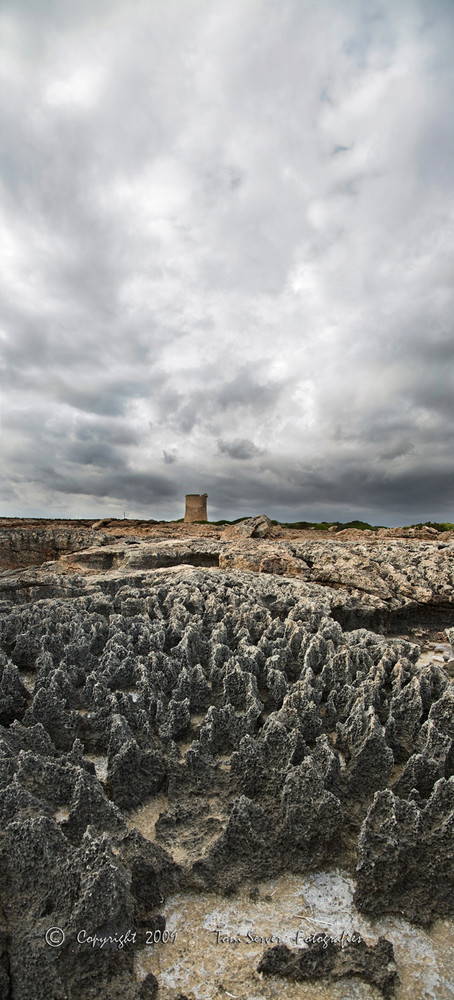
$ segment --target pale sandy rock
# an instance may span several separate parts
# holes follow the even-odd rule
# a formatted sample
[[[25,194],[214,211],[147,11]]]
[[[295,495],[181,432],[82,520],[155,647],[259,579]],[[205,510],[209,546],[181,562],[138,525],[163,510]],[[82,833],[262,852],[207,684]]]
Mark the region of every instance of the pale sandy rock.
[[[145,540],[133,535],[107,543],[109,539],[103,535],[99,546],[99,534],[87,532],[98,544],[77,550],[85,538],[78,532],[73,540],[76,551],[64,552],[57,561],[41,568],[25,570],[8,570],[3,575],[5,587],[11,592],[25,587],[38,586],[50,594],[56,578],[69,577],[74,574],[97,578],[98,573],[121,577],[185,565],[225,571],[234,570],[263,575],[269,574],[286,578],[295,577],[316,588],[325,588],[330,591],[329,599],[332,603],[337,592],[341,607],[382,608],[384,613],[406,605],[436,604],[446,606],[454,602],[454,540],[444,541],[428,539],[376,538],[347,539],[338,535],[297,539],[263,539],[239,536],[235,538],[189,537]]]
[[[223,569],[239,569],[250,572],[261,573],[268,573],[285,576],[295,576],[309,572],[309,568],[304,560],[295,558],[290,543],[263,541],[259,543],[248,540],[241,543],[225,545],[220,553],[219,560],[219,567]]]
[[[86,548],[90,546],[103,544],[105,537],[93,532],[90,528],[80,527],[73,528],[53,526],[47,526],[42,525],[30,528],[24,527],[0,528],[0,568],[5,569],[38,565],[46,561],[58,559],[61,554],[67,553]]]
[[[273,537],[275,531],[270,519],[265,515],[259,515],[253,518],[249,518],[242,521],[237,524],[228,526],[224,529],[223,538],[235,538],[239,537],[252,538],[266,538]]]

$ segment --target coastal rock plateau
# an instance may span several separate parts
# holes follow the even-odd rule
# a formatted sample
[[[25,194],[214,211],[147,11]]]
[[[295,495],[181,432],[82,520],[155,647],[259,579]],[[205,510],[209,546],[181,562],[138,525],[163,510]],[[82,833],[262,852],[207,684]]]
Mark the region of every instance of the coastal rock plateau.
[[[0,939],[0,976],[5,1000],[87,1000],[99,996],[140,1000],[156,994],[154,978],[138,980],[133,946],[119,945],[119,934],[165,929],[164,900],[176,890],[234,892],[239,886],[286,872],[301,873],[332,864],[346,866],[356,878],[356,907],[363,913],[396,913],[420,924],[454,915],[454,694],[448,664],[454,655],[453,548],[452,539],[277,538],[260,518],[265,538],[247,534],[169,538],[99,538],[105,527],[89,530],[97,539],[35,567],[7,568],[0,577],[0,894],[6,932]],[[336,950],[323,958],[335,976],[347,973]],[[369,969],[369,956],[351,951],[353,974]],[[101,949],[87,946],[80,930],[106,941]],[[391,965],[388,980],[372,979],[387,996],[393,981]],[[65,938],[57,947],[47,932],[60,928]],[[286,969],[303,960],[279,953]]]

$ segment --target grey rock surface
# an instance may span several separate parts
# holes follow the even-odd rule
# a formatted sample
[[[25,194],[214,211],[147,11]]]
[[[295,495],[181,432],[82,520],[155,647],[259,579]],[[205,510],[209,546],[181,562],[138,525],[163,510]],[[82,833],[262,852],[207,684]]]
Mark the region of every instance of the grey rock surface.
[[[392,943],[381,937],[375,945],[367,945],[361,940],[343,948],[340,943],[322,942],[311,943],[305,949],[292,950],[283,945],[279,945],[266,951],[262,957],[257,971],[262,974],[282,976],[298,982],[321,979],[336,981],[344,977],[357,976],[376,987],[385,998],[393,996],[397,972]]]
[[[76,944],[75,928],[88,925],[107,935],[149,923],[160,928],[165,897],[179,889],[231,891],[243,882],[333,864],[357,867],[357,905],[368,912],[400,912],[421,923],[454,913],[451,875],[454,762],[453,687],[442,661],[419,664],[420,647],[413,641],[371,630],[370,623],[417,622],[426,607],[445,628],[451,605],[452,549],[420,540],[383,539],[365,558],[363,541],[304,542],[271,554],[275,539],[240,539],[241,552],[260,570],[222,570],[217,564],[239,541],[206,539],[110,544],[74,554],[46,567],[6,572],[0,579],[0,814],[3,826],[1,891],[8,933],[1,975],[9,977],[10,1000],[29,1000],[36,978],[45,999],[62,1000],[77,982],[77,1000],[99,995],[137,999],[156,988],[152,980],[141,986],[133,975],[133,949],[93,955]],[[261,569],[257,559],[296,559],[301,571],[291,576]],[[66,929],[63,948],[53,949],[43,937],[49,925]],[[137,830],[143,810],[153,812],[152,841]],[[319,578],[329,559],[330,575],[331,584]],[[106,553],[108,566],[99,571],[99,553]],[[347,563],[356,564],[354,587]]]
[[[432,794],[426,804],[396,797],[390,789],[377,793],[363,824],[358,842],[357,887],[354,905],[368,913],[395,912],[416,923],[427,924],[435,917],[452,915],[454,886],[454,776],[448,780],[442,778],[437,781]]]

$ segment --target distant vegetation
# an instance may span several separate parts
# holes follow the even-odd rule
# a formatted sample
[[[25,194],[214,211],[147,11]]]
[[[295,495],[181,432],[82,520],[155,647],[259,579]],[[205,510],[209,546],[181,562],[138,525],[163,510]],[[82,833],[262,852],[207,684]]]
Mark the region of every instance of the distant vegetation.
[[[369,523],[357,520],[355,520],[348,522],[308,522],[304,521],[298,522],[292,522],[282,523],[282,526],[295,529],[304,529],[313,528],[317,530],[328,530],[332,527],[336,527],[337,530],[348,528],[356,528],[362,530],[378,530],[379,527],[384,527],[383,525],[375,526],[369,524]],[[273,524],[278,522],[273,522]]]
[[[405,530],[409,530],[409,528],[415,528],[420,529],[424,527],[430,527],[435,529],[440,532],[452,530],[454,529],[454,524],[449,522],[425,522],[402,527],[404,531]]]
[[[308,522],[304,521],[296,522],[281,522],[283,527],[298,529],[305,529],[312,528],[323,531],[335,526],[337,530],[349,528],[354,528],[362,530],[369,530],[376,531],[387,526],[381,525],[372,525],[366,522],[358,520],[354,520],[347,522]],[[454,529],[454,524],[447,522],[419,522],[421,523],[406,526],[401,530],[408,530],[412,528],[420,529],[424,527],[431,527],[440,532],[446,531]],[[276,520],[272,524],[279,524]]]
[[[222,519],[218,521],[208,522],[210,523],[219,526],[236,524],[242,521],[250,518],[255,515],[247,514],[249,515],[244,515],[232,521]],[[277,523],[276,521],[272,523]]]
[[[215,521],[198,520],[185,523],[208,524],[219,526],[224,526],[229,525],[236,524],[242,521],[250,518],[255,515],[247,514],[249,515],[244,515],[232,521],[224,519],[219,520]],[[184,518],[180,518],[167,523],[184,523],[185,519]],[[279,522],[272,522],[276,524]]]
[[[275,526],[279,525],[286,528],[295,529],[306,530],[311,528],[320,531],[327,531],[334,526],[338,531],[349,528],[377,531],[387,526],[381,525],[372,525],[367,522],[358,520],[354,520],[347,522],[341,522],[337,521],[333,522],[310,522],[306,521],[286,522],[280,522],[274,519],[270,522]],[[431,527],[440,532],[454,530],[454,524],[449,522],[432,522],[428,521],[402,527],[402,530],[410,530],[410,528],[420,529],[424,527]],[[216,526],[222,526],[233,525],[256,515],[245,515],[233,520],[222,519],[215,521],[197,521],[191,523],[208,524]],[[185,518],[180,518],[169,523],[183,523]]]

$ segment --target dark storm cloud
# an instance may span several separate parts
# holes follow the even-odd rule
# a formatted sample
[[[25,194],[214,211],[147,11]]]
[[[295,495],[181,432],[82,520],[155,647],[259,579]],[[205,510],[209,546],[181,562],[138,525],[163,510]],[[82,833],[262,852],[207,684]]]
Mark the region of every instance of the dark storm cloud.
[[[243,460],[249,459],[257,455],[261,454],[261,450],[251,441],[247,439],[238,439],[229,442],[221,439],[218,442],[218,447],[221,454],[225,454],[234,459]]]
[[[178,393],[165,386],[156,386],[154,397],[155,404],[158,409],[160,420],[185,433],[189,432],[198,424],[204,425],[209,431],[214,433],[216,427],[221,427],[232,418],[237,419],[246,410],[257,420],[262,415],[273,410],[282,394],[288,389],[288,383],[275,380],[267,380],[265,375],[260,371],[261,365],[257,365],[257,373],[241,369],[233,379],[222,379],[222,374],[201,363],[198,372],[204,387],[187,385],[181,378],[181,388]]]
[[[123,414],[131,399],[148,395],[149,387],[147,383],[133,382],[124,382],[120,379],[109,386],[103,384],[102,375],[99,381],[93,376],[90,386],[82,387],[75,386],[66,381],[61,380],[55,387],[55,395],[58,400],[79,410],[103,416],[118,416]]]
[[[451,508],[454,485],[454,474],[442,466],[422,470],[417,466],[391,474],[380,469],[364,471],[364,465],[337,463],[333,460],[328,469],[307,469],[292,476],[268,476],[267,491],[263,492],[262,479],[259,475],[241,475],[242,466],[236,463],[231,476],[205,481],[208,494],[208,504],[220,507],[227,503],[238,517],[241,513],[262,511],[272,516],[273,509],[282,520],[297,520],[316,519],[318,510],[321,518],[349,520],[348,512],[352,510],[371,523],[387,523],[382,511],[395,511],[400,518],[400,523],[406,523],[405,512],[415,521],[419,520],[421,510],[431,510],[433,519],[441,519],[441,510]]]
[[[36,488],[73,496],[80,503],[82,497],[100,498],[113,503],[126,501],[153,510],[155,505],[166,499],[180,499],[180,491],[170,478],[157,474],[151,474],[130,469],[124,470],[109,469],[87,465],[78,468],[76,475],[69,466],[61,469],[42,465]],[[16,479],[16,495],[21,486],[26,487],[29,481],[25,472],[23,476]]]
[[[119,453],[117,449],[109,445],[99,442],[84,442],[80,441],[72,443],[67,449],[66,454],[68,462],[84,466],[98,466],[117,470],[122,467],[126,467],[126,461]]]
[[[140,440],[138,432],[132,428],[124,425],[118,421],[110,421],[106,423],[96,423],[91,420],[89,422],[79,423],[75,425],[74,432],[75,438],[81,442],[104,442],[108,444],[125,446],[138,444]]]
[[[216,400],[217,406],[221,411],[237,407],[244,407],[252,409],[255,413],[259,414],[275,404],[284,387],[282,383],[257,379],[253,372],[243,369],[231,380],[225,382],[216,390]]]
[[[384,460],[391,460],[399,458],[412,453],[415,451],[415,444],[408,439],[400,438],[391,443],[381,451],[379,457]]]
[[[54,473],[55,481],[55,488],[64,493],[76,495],[90,495],[90,496],[132,502],[141,505],[151,505],[169,497],[173,499],[179,496],[179,491],[169,478],[154,474],[142,473],[131,470],[119,473],[112,472],[102,476],[92,473],[87,469],[84,474],[81,482],[78,477],[65,476],[62,484],[59,476]]]
[[[4,0],[0,10],[2,103],[0,109],[0,319],[5,450],[5,512],[102,513],[126,502],[138,512],[180,516],[184,492],[209,492],[209,505],[218,516],[263,510],[285,517],[374,514],[374,520],[452,517],[453,435],[453,274],[452,207],[454,191],[454,7],[439,0],[293,2],[260,0],[98,0]]]

